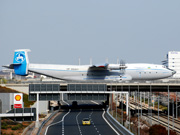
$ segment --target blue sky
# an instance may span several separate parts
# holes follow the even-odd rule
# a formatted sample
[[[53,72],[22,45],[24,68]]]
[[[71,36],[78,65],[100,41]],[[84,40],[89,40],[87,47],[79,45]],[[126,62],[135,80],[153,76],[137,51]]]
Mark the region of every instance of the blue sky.
[[[104,0],[31,0],[27,1],[23,0],[0,0],[0,66],[6,64],[12,63],[15,49],[31,49],[32,53],[29,53],[30,62],[35,63],[73,64],[78,64],[78,58],[81,58],[81,64],[89,64],[89,59],[92,58],[94,64],[99,63],[104,63],[107,57],[110,63],[116,63],[117,58],[125,60],[128,63],[154,63],[161,64],[161,63],[168,51],[180,51],[180,0],[174,0],[172,1],[166,0]]]

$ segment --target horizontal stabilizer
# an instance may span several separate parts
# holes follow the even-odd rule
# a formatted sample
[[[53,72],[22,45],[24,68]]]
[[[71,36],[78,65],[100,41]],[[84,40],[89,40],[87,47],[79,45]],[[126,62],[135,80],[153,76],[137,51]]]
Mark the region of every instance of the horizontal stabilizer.
[[[4,65],[1,67],[9,68],[10,69],[14,69],[14,66],[19,65],[21,65],[21,63],[16,63],[16,64]]]

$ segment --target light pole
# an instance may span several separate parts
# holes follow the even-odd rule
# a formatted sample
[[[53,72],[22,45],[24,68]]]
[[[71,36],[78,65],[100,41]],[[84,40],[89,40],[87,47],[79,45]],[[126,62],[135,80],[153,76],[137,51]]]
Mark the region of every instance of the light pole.
[[[111,103],[111,113],[113,117],[113,115],[112,105],[113,99],[112,98],[113,94],[111,94],[111,99],[110,97]],[[112,84],[111,86],[111,92],[112,90]]]
[[[176,120],[178,118],[178,114],[177,107],[178,103],[177,105],[177,91],[176,93]]]
[[[128,105],[129,103],[129,109],[128,107],[129,111],[129,132],[130,130],[130,84],[129,86],[129,100]]]
[[[142,96],[140,91],[140,99],[141,111],[141,120],[142,118]]]
[[[174,128],[174,97],[173,99],[173,130]]]
[[[118,99],[118,95],[116,93],[116,121],[117,119],[117,105]]]
[[[123,100],[121,103],[121,107],[122,113],[121,112],[122,118],[122,126],[123,124]],[[123,86],[121,84],[121,91],[123,91]],[[122,96],[122,95],[121,94],[121,96]]]
[[[150,120],[150,124],[152,127],[152,109],[151,106],[149,110],[151,114],[150,117],[151,115]],[[151,98],[152,94],[152,87],[150,83],[150,91],[149,95]],[[149,100],[149,99],[148,98],[148,100]],[[152,102],[151,101],[151,103],[152,103]]]
[[[145,91],[144,93],[144,105],[145,103]]]
[[[153,95],[152,97],[153,99],[152,98],[153,102],[153,111],[154,109],[154,94],[151,95]]]
[[[168,135],[170,134],[169,129],[169,84],[168,87]]]
[[[158,97],[158,123],[159,121],[159,95]]]
[[[138,102],[138,135],[140,135],[140,126],[139,113],[139,101]],[[137,95],[138,100],[139,100],[139,96],[140,98],[139,93],[139,84],[138,87],[138,97]]]

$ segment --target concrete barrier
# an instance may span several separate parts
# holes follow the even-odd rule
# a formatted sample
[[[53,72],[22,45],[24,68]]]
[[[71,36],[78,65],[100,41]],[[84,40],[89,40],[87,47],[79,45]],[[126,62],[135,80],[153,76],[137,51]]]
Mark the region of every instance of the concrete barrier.
[[[127,128],[120,124],[109,112],[109,107],[106,112],[105,116],[109,123],[110,121],[111,125],[121,134],[124,135],[134,135],[134,134],[130,132]]]

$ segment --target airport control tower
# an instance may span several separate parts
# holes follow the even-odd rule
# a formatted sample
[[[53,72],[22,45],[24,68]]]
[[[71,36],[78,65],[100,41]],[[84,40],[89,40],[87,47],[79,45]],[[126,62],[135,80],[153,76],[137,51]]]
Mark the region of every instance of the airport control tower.
[[[180,78],[180,51],[169,51],[166,57],[166,60],[162,61],[163,65],[167,66],[167,67],[176,71],[176,74],[173,75],[173,78]]]

